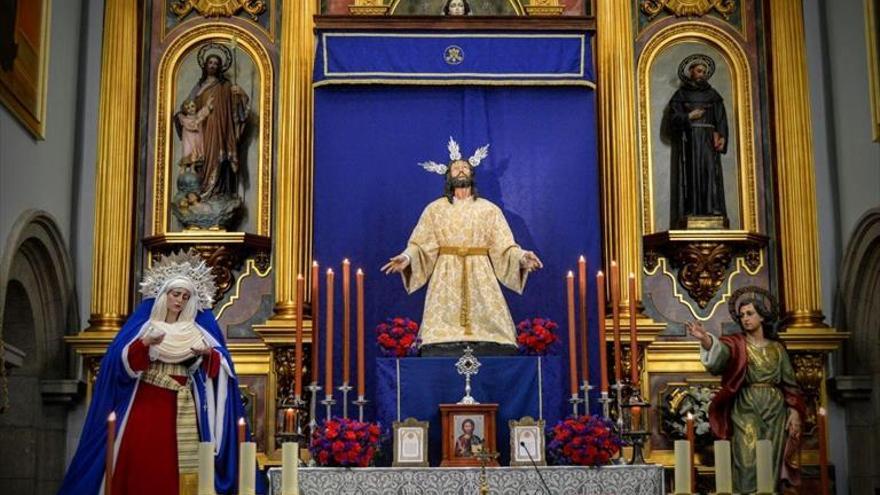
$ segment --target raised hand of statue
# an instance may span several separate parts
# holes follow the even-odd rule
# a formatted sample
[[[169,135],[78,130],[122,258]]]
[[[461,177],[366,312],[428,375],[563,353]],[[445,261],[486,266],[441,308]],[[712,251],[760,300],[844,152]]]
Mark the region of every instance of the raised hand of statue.
[[[520,261],[521,267],[529,272],[535,271],[539,269],[543,268],[543,264],[533,251],[525,251]]]
[[[702,347],[707,350],[711,349],[712,341],[709,332],[705,330],[701,323],[697,322],[686,322],[685,325],[689,334],[694,337],[698,339],[701,343]]]
[[[801,428],[800,417],[798,412],[794,409],[789,409],[789,412],[786,425],[786,429],[790,437],[796,438],[800,438]]]
[[[141,339],[142,343],[146,346],[158,345],[164,340],[165,336],[165,332],[159,331],[151,331]]]
[[[703,117],[705,110],[702,108],[697,108],[693,110],[691,110],[688,114],[688,119],[691,120],[697,120]]]
[[[388,262],[379,269],[387,275],[393,273],[400,273],[410,265],[410,261],[409,257],[403,254],[391,257],[389,262]]]

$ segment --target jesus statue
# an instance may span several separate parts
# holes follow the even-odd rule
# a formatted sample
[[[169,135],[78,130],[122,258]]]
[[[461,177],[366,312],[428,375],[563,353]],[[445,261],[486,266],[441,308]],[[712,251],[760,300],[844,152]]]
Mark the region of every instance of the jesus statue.
[[[512,318],[498,282],[518,293],[522,293],[529,273],[543,267],[541,260],[531,251],[524,250],[517,244],[500,208],[477,195],[474,170],[488,154],[488,145],[480,148],[467,160],[462,159],[458,145],[451,137],[448,146],[451,160],[449,166],[431,161],[419,164],[426,170],[444,175],[446,179],[444,196],[430,203],[423,212],[403,252],[393,257],[381,268],[386,274],[401,273],[405,289],[409,294],[428,284],[420,337],[422,356],[454,356],[460,354],[464,343],[481,355],[507,355],[516,353],[516,335]]]

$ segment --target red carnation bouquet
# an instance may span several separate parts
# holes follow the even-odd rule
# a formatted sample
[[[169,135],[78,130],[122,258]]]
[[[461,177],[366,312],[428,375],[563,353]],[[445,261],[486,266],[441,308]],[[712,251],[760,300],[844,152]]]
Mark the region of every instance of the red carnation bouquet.
[[[558,327],[557,323],[547,318],[535,317],[537,318],[528,319],[521,321],[517,326],[517,342],[520,354],[545,356],[549,351],[554,350],[559,339],[555,332]]]
[[[330,418],[317,427],[312,436],[309,448],[310,453],[319,465],[324,466],[347,467],[366,467],[370,465],[379,450],[381,429],[378,423],[362,422],[353,419],[337,418]]]
[[[417,355],[420,341],[418,337],[419,329],[418,323],[408,318],[402,317],[396,317],[387,319],[376,327],[377,341],[380,350],[384,356],[401,357]]]
[[[555,465],[570,465],[597,466],[607,464],[619,451],[623,443],[614,431],[610,420],[595,415],[571,417],[557,423],[549,432],[548,457]]]

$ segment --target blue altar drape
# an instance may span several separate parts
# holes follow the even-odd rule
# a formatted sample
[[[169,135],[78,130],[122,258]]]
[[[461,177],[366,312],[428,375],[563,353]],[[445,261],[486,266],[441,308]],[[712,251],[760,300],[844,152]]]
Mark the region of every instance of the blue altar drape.
[[[353,270],[361,266],[366,273],[367,383],[368,399],[379,389],[373,363],[378,354],[372,329],[386,317],[407,316],[421,322],[425,290],[407,296],[399,276],[384,276],[378,268],[402,250],[425,205],[442,195],[443,177],[427,172],[416,164],[428,160],[449,162],[446,144],[451,135],[460,143],[463,156],[469,157],[477,147],[490,143],[489,157],[475,170],[478,194],[500,206],[520,246],[537,252],[546,268],[530,276],[523,296],[504,290],[514,321],[536,316],[550,317],[560,323],[560,354],[567,349],[564,285],[565,272],[575,268],[578,255],[585,254],[592,274],[601,262],[600,183],[597,164],[595,92],[588,86],[551,86],[538,83],[529,86],[445,85],[442,81],[425,85],[383,84],[324,84],[315,88],[314,197],[314,256],[322,266],[322,293],[326,292],[323,273],[330,266],[339,274],[343,258],[350,258]],[[336,383],[341,372],[341,276],[336,276]],[[598,347],[595,304],[589,304],[591,375],[598,376]],[[371,400],[366,411],[368,419],[376,418],[375,401]],[[595,300],[595,282],[588,284],[590,302]],[[323,348],[319,369],[323,378]],[[567,391],[567,377],[559,385]],[[318,407],[319,417],[324,416],[324,408]],[[342,413],[338,403],[332,411]]]

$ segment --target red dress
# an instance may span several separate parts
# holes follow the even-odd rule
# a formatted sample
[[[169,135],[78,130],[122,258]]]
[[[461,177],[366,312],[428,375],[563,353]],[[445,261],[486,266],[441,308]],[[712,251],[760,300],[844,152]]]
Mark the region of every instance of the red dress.
[[[113,474],[113,493],[129,495],[177,495],[179,488],[179,477],[177,461],[176,415],[177,411],[177,396],[176,392],[140,381],[125,424]],[[129,367],[136,372],[147,370],[150,364],[149,348],[137,338],[128,348]],[[214,351],[203,360],[202,366],[209,378],[214,378],[219,374],[220,354]],[[172,376],[178,383],[185,384],[186,376]]]

